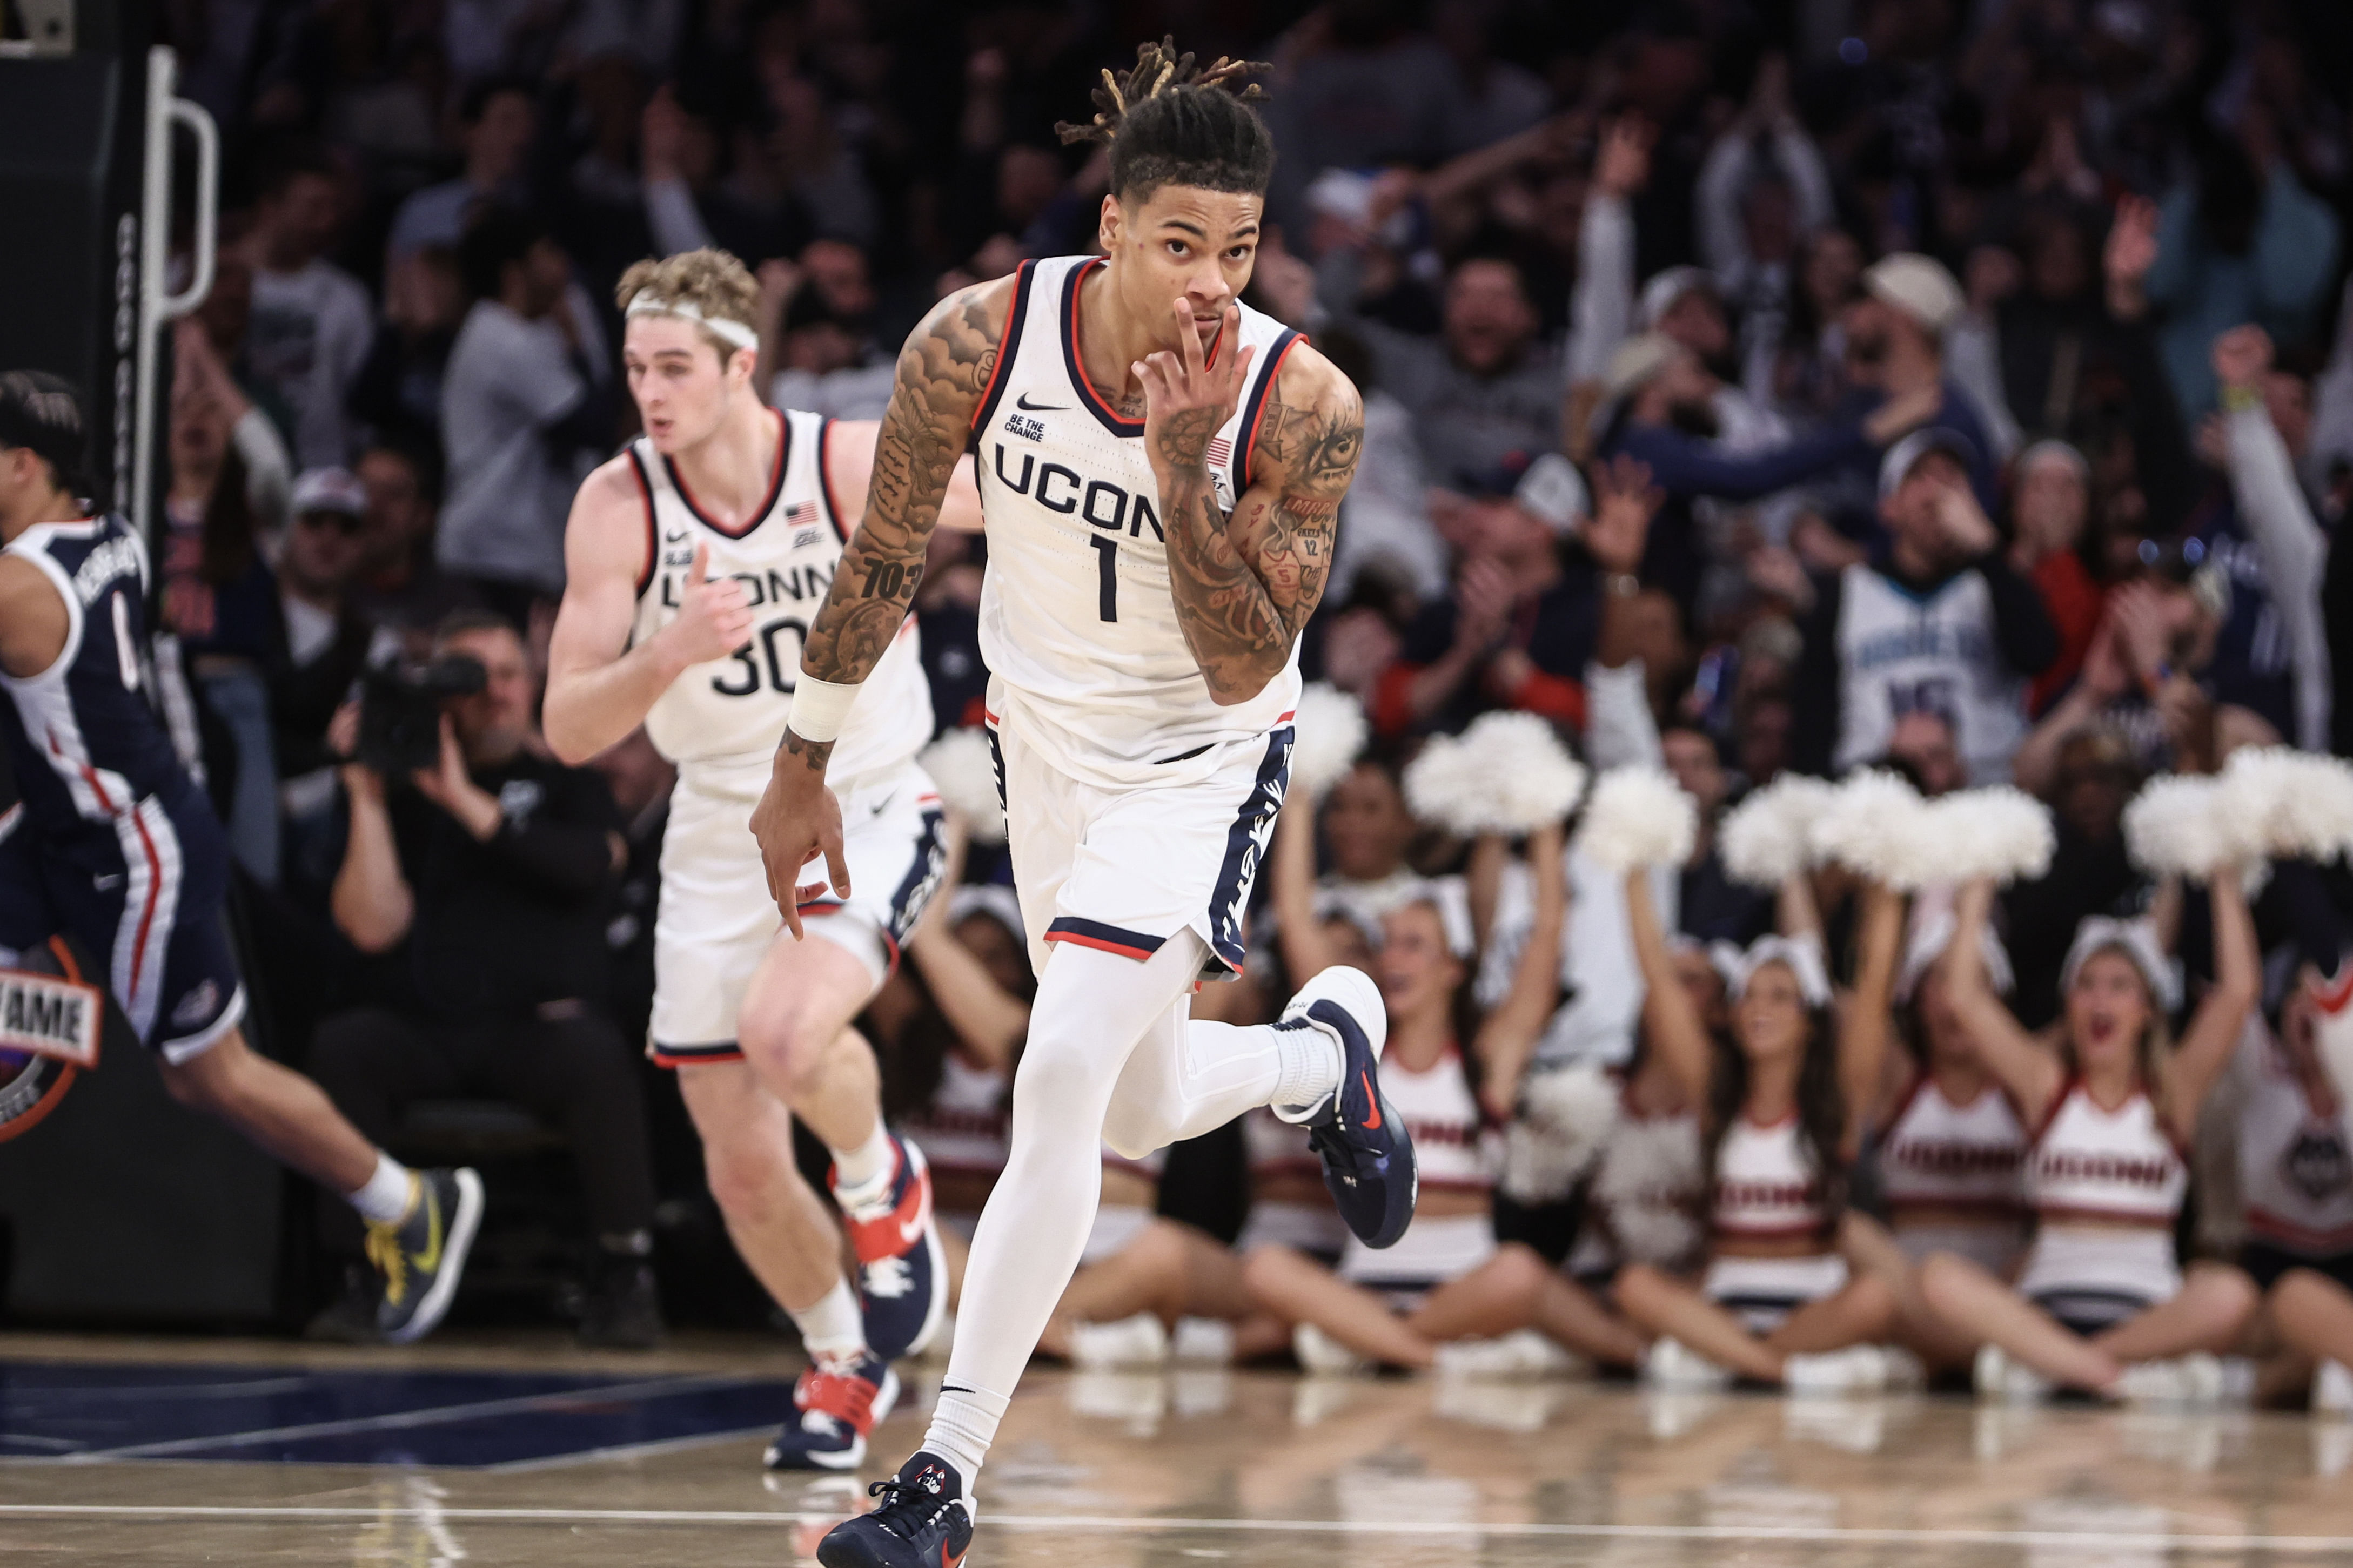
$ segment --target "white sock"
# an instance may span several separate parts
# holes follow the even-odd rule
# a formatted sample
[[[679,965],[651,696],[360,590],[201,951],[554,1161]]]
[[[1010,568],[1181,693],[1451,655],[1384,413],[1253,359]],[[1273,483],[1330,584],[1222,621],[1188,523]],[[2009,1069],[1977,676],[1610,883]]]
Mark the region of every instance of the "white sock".
[[[976,1476],[1009,1401],[1008,1396],[950,1383],[943,1385],[923,1447],[948,1460],[961,1473],[967,1499],[972,1493]]]
[[[830,1291],[807,1309],[786,1310],[800,1331],[807,1352],[813,1358],[843,1358],[862,1355],[867,1350],[860,1305],[846,1280],[838,1278]]]
[[[835,1164],[834,1191],[838,1202],[846,1211],[882,1198],[896,1170],[896,1155],[890,1138],[879,1115],[869,1139],[852,1150],[831,1150]]]
[[[1280,1056],[1279,1082],[1271,1104],[1295,1114],[1315,1109],[1339,1086],[1343,1059],[1339,1046],[1324,1030],[1311,1024],[1274,1028]]]
[[[413,1193],[412,1172],[379,1151],[376,1170],[363,1185],[345,1197],[364,1220],[379,1224],[396,1223],[407,1215]]]

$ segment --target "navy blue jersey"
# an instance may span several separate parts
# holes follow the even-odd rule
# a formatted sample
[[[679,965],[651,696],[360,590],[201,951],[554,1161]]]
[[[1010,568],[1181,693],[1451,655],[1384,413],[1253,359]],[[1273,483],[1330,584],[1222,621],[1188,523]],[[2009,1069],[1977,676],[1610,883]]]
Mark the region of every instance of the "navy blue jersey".
[[[144,546],[123,521],[112,515],[79,522],[36,524],[5,546],[5,554],[29,562],[48,576],[67,604],[69,628],[64,651],[47,671],[25,679],[0,675],[0,688],[13,700],[0,707],[0,729],[30,826],[44,834],[62,833],[79,824],[114,823],[147,797],[176,798],[190,783],[145,689],[142,660],[148,566]]]

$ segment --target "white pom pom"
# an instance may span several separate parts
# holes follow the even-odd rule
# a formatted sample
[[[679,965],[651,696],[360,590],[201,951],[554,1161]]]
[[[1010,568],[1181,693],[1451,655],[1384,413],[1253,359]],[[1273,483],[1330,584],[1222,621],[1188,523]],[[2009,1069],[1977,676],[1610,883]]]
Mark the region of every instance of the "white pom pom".
[[[1816,823],[1836,803],[1837,790],[1827,782],[1802,774],[1784,773],[1763,788],[1753,792],[1724,817],[1717,839],[1725,868],[1734,879],[1760,888],[1775,888],[1788,878],[1809,868],[1814,861],[1813,830]]]
[[[976,727],[947,730],[919,755],[919,763],[938,787],[943,802],[969,823],[972,841],[986,845],[1003,844],[1007,836],[1006,819],[998,796],[994,760],[985,731]]]
[[[1576,839],[1576,847],[1603,870],[1621,875],[1636,869],[1661,866],[1680,867],[1689,859],[1696,840],[1697,815],[1695,804],[1662,768],[1636,764],[1605,772],[1593,787]]]
[[[1535,714],[1498,711],[1481,716],[1458,738],[1435,736],[1406,769],[1402,780],[1408,805],[1416,816],[1466,837],[1493,833],[1517,836],[1567,818],[1583,792],[1588,773],[1561,743],[1548,723]]]
[[[2180,876],[2201,880],[2242,852],[2235,835],[2228,830],[2221,814],[2220,784],[2215,778],[2192,775],[2165,775],[2149,781],[2127,806],[2122,819],[2128,852],[2134,863],[2154,877]]]
[[[1506,1130],[1502,1184],[1507,1194],[1525,1205],[1545,1203],[1565,1198],[1597,1160],[1620,1111],[1620,1095],[1617,1086],[1597,1065],[1583,1063],[1561,1068],[1530,1072],[1522,1088],[1520,1113]]]
[[[1918,887],[1916,860],[1923,834],[1925,805],[1915,789],[1898,774],[1883,770],[1861,770],[1838,784],[1834,802],[1814,824],[1813,847],[1819,859],[1834,862],[1885,886],[1905,889]]]
[[[1926,803],[1913,872],[1915,888],[1936,881],[1964,882],[1986,878],[2000,883],[2038,879],[2047,873],[2055,847],[2055,832],[2046,806],[2016,788],[1998,786],[1959,792]]]
[[[1295,718],[1295,739],[1292,759],[1292,786],[1311,801],[1319,800],[1348,773],[1363,750],[1369,731],[1359,699],[1324,682],[1306,684],[1298,701]]]
[[[2277,746],[2242,748],[2232,753],[2221,776],[2216,805],[2222,830],[2240,850],[2240,858],[2334,859],[2353,845],[2353,767],[2333,757]]]

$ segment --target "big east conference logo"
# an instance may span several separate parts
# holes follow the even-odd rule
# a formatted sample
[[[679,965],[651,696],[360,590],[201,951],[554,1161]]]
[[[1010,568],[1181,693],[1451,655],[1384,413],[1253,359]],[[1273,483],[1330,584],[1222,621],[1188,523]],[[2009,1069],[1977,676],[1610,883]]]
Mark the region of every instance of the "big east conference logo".
[[[79,968],[63,942],[48,944],[61,973],[41,973],[21,968],[0,968],[0,1142],[16,1138],[37,1124],[59,1102],[79,1070],[97,1067],[103,998],[100,989],[81,980]]]

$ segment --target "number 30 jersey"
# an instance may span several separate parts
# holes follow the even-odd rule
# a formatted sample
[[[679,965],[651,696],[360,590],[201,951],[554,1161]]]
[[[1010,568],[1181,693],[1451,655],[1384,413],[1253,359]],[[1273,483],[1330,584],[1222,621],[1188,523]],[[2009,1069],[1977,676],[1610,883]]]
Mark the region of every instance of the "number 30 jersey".
[[[781,413],[781,439],[765,503],[747,526],[730,531],[701,509],[675,466],[641,437],[627,451],[645,497],[650,562],[639,586],[632,644],[646,641],[675,617],[697,548],[709,548],[708,576],[732,576],[743,584],[754,618],[752,639],[731,656],[690,668],[656,700],[646,720],[649,738],[688,782],[736,791],[762,789],[786,723],[808,626],[824,601],[854,521],[842,516],[828,483],[825,458],[832,422],[814,413]],[[912,616],[865,682],[836,746],[828,777],[838,788],[857,776],[903,763],[931,739],[934,716]]]
[[[1105,788],[1180,782],[1167,763],[1198,758],[1211,767],[1219,746],[1264,736],[1296,707],[1300,686],[1295,644],[1287,668],[1254,700],[1225,708],[1216,703],[1180,629],[1170,586],[1160,490],[1144,441],[1145,421],[1122,417],[1091,384],[1079,356],[1078,308],[1082,282],[1103,260],[1076,256],[1025,262],[972,437],[989,552],[980,611],[980,648],[992,673],[993,712],[1072,778]],[[1219,507],[1229,511],[1252,481],[1253,442],[1281,363],[1301,335],[1247,305],[1240,309],[1240,342],[1256,351],[1234,414],[1210,441],[1208,455]],[[1212,348],[1219,365],[1237,345],[1220,342]]]

